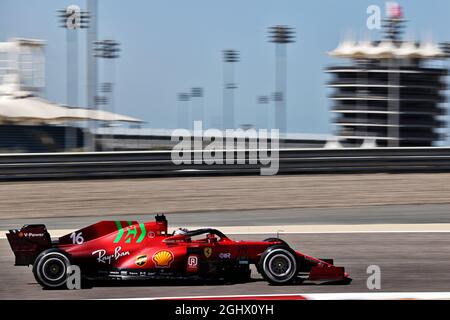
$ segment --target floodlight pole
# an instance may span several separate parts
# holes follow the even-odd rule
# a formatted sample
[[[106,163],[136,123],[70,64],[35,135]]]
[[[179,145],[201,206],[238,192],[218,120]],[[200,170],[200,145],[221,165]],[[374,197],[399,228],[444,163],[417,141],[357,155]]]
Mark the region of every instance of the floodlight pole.
[[[77,5],[71,5],[64,9],[58,10],[59,26],[66,29],[66,71],[67,77],[66,86],[66,96],[67,94],[66,102],[68,106],[74,107],[78,107],[78,99],[79,91],[78,80],[79,82],[78,73],[78,29],[88,28],[89,18],[88,12],[82,11]],[[69,150],[74,146],[76,146],[76,140],[73,136],[76,132],[72,132],[70,122],[67,122],[65,129],[65,149]]]
[[[256,123],[259,123],[258,127],[260,128],[258,129],[269,129],[268,112],[268,105],[270,100],[268,96],[262,95],[256,97],[257,107],[257,113],[256,111],[257,116]]]
[[[182,92],[177,94],[178,107],[177,114],[177,127],[179,128],[186,129],[190,129],[189,110],[187,105],[190,100],[190,95],[191,94]]]
[[[279,129],[281,134],[286,134],[287,130],[286,94],[287,90],[287,61],[286,44],[294,42],[294,29],[287,26],[282,25],[278,25],[269,28],[269,41],[275,43],[275,53],[276,57],[275,74],[275,91],[274,95],[275,107],[275,128]]]
[[[76,30],[67,29],[66,33],[67,39],[67,70],[66,68],[67,76],[67,104],[70,106],[78,106],[78,91],[79,93],[78,84],[78,34]]]
[[[86,47],[87,71],[87,108],[97,110],[95,98],[97,91],[98,72],[97,61],[94,55],[94,45],[97,40],[98,24],[98,0],[86,0],[87,4],[87,9],[90,14],[90,24],[86,40],[87,40]],[[88,127],[91,135],[90,140],[88,134],[85,135],[85,145],[87,150],[95,151],[96,147],[95,135],[96,121],[92,120],[88,122]]]
[[[388,60],[389,75],[388,73],[388,108],[389,112],[387,122],[388,122],[387,133],[388,140],[387,143],[388,147],[397,147],[401,146],[400,139],[401,141],[400,122],[400,110],[401,106],[400,95],[400,73],[399,66],[400,68],[399,60],[394,56]],[[393,17],[389,16],[387,19],[383,20],[384,34],[384,38],[398,46],[402,43],[401,36],[402,29],[405,21],[402,17]]]
[[[113,40],[104,40],[100,41],[96,41],[94,50],[95,52],[95,57],[110,61],[110,82],[103,83],[102,88],[102,92],[108,96],[96,96],[95,103],[97,110],[99,105],[108,105],[108,101],[112,113],[115,114],[114,99],[115,72],[115,59],[119,58],[120,47],[120,43]],[[114,145],[114,125],[111,128],[111,137],[112,145]],[[107,69],[105,65],[105,70]]]
[[[237,85],[234,81],[234,63],[239,62],[239,51],[231,49],[223,50],[224,73],[224,77],[223,108],[222,116],[223,130],[230,129],[234,129],[235,125],[234,95],[234,91],[237,87]]]
[[[203,103],[204,89],[201,87],[194,87],[190,89],[192,90],[190,95],[192,99],[192,121],[204,121],[204,108]]]

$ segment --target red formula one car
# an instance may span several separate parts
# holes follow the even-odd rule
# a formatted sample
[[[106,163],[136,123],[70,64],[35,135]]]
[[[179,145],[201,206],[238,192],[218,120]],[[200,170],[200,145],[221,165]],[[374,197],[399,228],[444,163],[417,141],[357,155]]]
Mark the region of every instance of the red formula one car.
[[[37,282],[45,288],[60,288],[65,286],[69,265],[75,265],[80,268],[83,279],[92,280],[123,280],[132,279],[147,280],[162,279],[235,280],[244,281],[250,279],[250,265],[255,264],[258,271],[269,283],[279,285],[291,283],[298,278],[316,281],[341,281],[348,284],[350,280],[343,267],[335,267],[331,259],[317,259],[294,250],[281,239],[272,238],[261,241],[238,241],[232,240],[218,230],[209,228],[188,231],[184,229],[180,229],[169,235],[167,221],[164,215],[157,215],[154,221],[143,223],[132,221],[102,221],[71,233],[53,241],[44,225],[26,225],[19,230],[10,230],[7,237],[15,256],[15,265],[22,266],[33,265],[33,272]]]

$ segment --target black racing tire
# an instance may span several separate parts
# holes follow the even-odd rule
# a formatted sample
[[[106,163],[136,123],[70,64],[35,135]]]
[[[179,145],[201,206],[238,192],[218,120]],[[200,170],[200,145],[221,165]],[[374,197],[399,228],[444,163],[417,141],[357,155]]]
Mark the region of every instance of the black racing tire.
[[[296,278],[298,271],[298,263],[295,252],[287,246],[283,245],[275,245],[266,249],[266,251],[262,254],[258,264],[258,268],[264,279],[273,285],[283,285],[292,283]]]
[[[33,274],[37,282],[45,289],[61,289],[66,288],[67,272],[67,267],[70,266],[70,259],[64,251],[55,248],[51,248],[43,251],[38,256],[35,261],[33,265]]]
[[[263,240],[263,242],[280,242],[280,244],[282,244],[288,247],[289,247],[288,243],[285,241],[279,238],[274,237],[270,237]],[[262,273],[260,269],[260,267],[258,263],[256,263],[255,266],[258,272],[259,273],[261,274]]]

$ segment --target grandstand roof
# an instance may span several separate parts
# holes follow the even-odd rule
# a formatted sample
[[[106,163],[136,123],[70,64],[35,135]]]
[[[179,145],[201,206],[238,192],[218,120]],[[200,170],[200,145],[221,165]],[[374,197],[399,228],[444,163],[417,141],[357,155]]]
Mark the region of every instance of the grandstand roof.
[[[432,42],[426,42],[420,43],[404,41],[399,44],[391,41],[363,41],[357,42],[349,40],[345,40],[338,45],[338,47],[329,53],[331,56],[353,58],[374,58],[378,59],[401,58],[413,58],[432,59],[445,58],[446,54],[440,49],[438,45]]]
[[[0,95],[0,121],[5,122],[46,122],[69,121],[87,120],[110,121],[137,122],[142,122],[141,120],[131,117],[105,111],[89,109],[70,107],[53,103],[27,92],[16,92],[11,94]]]

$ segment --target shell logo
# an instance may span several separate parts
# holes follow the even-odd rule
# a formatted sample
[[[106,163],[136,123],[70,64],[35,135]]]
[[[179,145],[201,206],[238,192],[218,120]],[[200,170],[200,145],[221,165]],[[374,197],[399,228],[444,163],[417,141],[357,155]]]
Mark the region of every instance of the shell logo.
[[[156,268],[168,268],[173,261],[174,260],[174,256],[172,252],[167,250],[160,250],[153,255],[152,259],[155,264]]]

